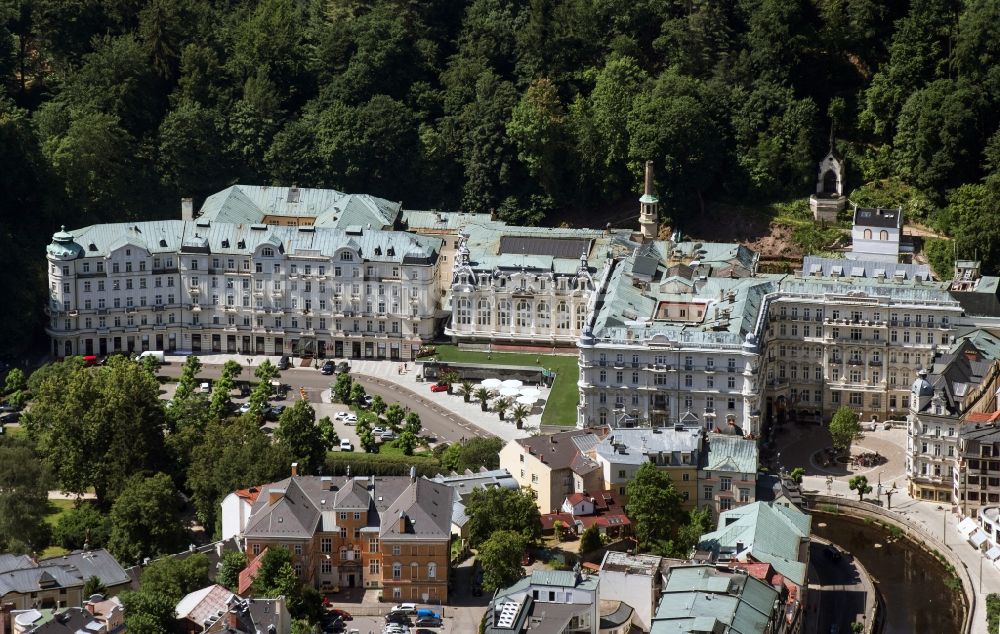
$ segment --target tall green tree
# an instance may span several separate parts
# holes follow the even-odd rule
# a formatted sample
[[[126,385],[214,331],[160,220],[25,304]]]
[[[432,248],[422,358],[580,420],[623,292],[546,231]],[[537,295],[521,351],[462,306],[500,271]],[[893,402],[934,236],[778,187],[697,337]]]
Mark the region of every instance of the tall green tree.
[[[674,539],[680,525],[686,517],[681,507],[681,495],[675,490],[669,475],[649,463],[643,463],[626,487],[627,499],[626,510],[633,523],[635,535],[642,547],[658,542],[664,542]]]
[[[49,544],[50,530],[45,518],[48,512],[48,475],[44,466],[29,447],[0,445],[0,550],[26,552],[41,551]]]
[[[518,149],[518,158],[525,166],[530,176],[538,182],[545,193],[552,197],[561,196],[567,165],[566,156],[569,149],[569,139],[566,109],[562,103],[556,86],[550,79],[542,78],[531,83],[513,109],[507,127],[507,133]]]
[[[82,549],[86,543],[93,549],[106,547],[109,541],[111,528],[110,518],[89,501],[81,500],[76,506],[60,516],[59,520],[53,531],[53,542],[68,550],[75,550]]]
[[[849,452],[852,442],[861,434],[861,427],[858,414],[848,406],[841,406],[834,414],[829,425],[829,430],[832,440],[833,446],[839,451],[843,453]]]
[[[40,449],[63,490],[83,495],[92,486],[102,505],[113,501],[132,474],[160,468],[163,459],[165,417],[157,380],[130,359],[117,356],[98,369],[82,367],[82,363],[58,364],[59,370],[46,372],[42,380],[35,382],[33,406],[23,419],[30,435],[38,440]]]
[[[280,416],[278,426],[274,433],[277,442],[285,446],[287,451],[299,465],[300,473],[307,474],[313,474],[323,465],[326,453],[326,443],[320,429],[315,423],[315,411],[306,401],[298,400],[292,406],[285,409]]]
[[[141,562],[144,557],[152,558],[173,552],[182,544],[184,530],[180,518],[180,497],[169,476],[161,472],[151,476],[136,475],[129,479],[111,509],[111,531],[107,547],[117,559],[123,562]]]
[[[512,531],[518,533],[528,542],[540,540],[542,527],[538,509],[533,498],[526,492],[495,487],[488,489],[475,489],[466,500],[466,513],[469,518],[469,538],[472,546],[476,547],[497,531]]]
[[[520,532],[508,530],[498,530],[490,535],[487,539],[480,544],[477,550],[477,559],[483,564],[483,585],[485,590],[492,593],[499,589],[506,588],[525,576],[521,562],[526,546],[526,539]]]

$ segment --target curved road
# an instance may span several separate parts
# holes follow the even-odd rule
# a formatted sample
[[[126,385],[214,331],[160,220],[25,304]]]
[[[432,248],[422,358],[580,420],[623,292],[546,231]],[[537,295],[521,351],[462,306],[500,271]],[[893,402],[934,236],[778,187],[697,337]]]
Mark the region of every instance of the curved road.
[[[368,394],[381,396],[386,403],[399,403],[419,415],[423,426],[431,436],[436,436],[439,441],[453,442],[477,436],[482,437],[493,437],[491,434],[462,417],[449,411],[411,391],[382,379],[352,372],[352,377],[364,386]],[[281,382],[291,386],[288,398],[293,398],[300,388],[305,389],[309,402],[321,402],[320,395],[322,391],[327,389],[336,377],[323,375],[317,370],[309,368],[298,368],[281,372]],[[198,378],[216,379],[221,375],[221,365],[204,365]],[[172,363],[160,367],[159,374],[177,378],[180,374],[182,363]],[[248,376],[245,368],[243,374],[237,380],[245,380]]]

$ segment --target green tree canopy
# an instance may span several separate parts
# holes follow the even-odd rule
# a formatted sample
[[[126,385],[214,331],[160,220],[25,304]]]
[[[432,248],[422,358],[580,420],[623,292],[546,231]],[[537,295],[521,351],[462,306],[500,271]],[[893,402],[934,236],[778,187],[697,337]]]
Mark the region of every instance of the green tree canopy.
[[[180,497],[168,475],[161,473],[150,476],[136,475],[129,479],[111,509],[111,531],[108,543],[108,550],[121,562],[140,562],[147,557],[153,558],[176,551],[183,541],[184,529],[180,519]]]
[[[487,489],[475,489],[469,496],[466,502],[466,513],[468,517],[469,537],[472,546],[476,547],[497,531],[512,531],[518,533],[528,542],[537,541],[541,536],[541,523],[539,511],[533,498],[528,494],[520,490],[512,490],[498,487]]]
[[[853,410],[846,406],[841,406],[834,414],[829,425],[829,431],[835,448],[842,452],[849,452],[852,442],[858,437],[861,432],[861,427],[858,418],[858,414]]]
[[[29,447],[0,445],[0,551],[11,551],[30,552],[43,550],[49,544],[50,530],[45,518],[48,512],[48,484],[50,479],[44,465]]]
[[[477,558],[483,565],[483,585],[485,590],[490,593],[508,587],[525,575],[521,563],[527,543],[523,534],[517,531],[505,530],[499,530],[494,532],[477,547]]]
[[[292,406],[285,409],[280,416],[278,426],[274,433],[277,442],[283,445],[288,453],[299,463],[299,472],[303,474],[314,474],[319,467],[323,465],[326,453],[326,441],[320,427],[315,424],[315,412],[307,401],[297,400]]]
[[[109,541],[111,529],[111,520],[106,514],[101,512],[95,505],[82,499],[78,505],[61,515],[53,531],[53,541],[67,550],[75,550],[82,549],[86,543],[92,549],[107,547]]]
[[[681,508],[681,495],[675,490],[669,475],[649,463],[643,463],[626,487],[627,498],[626,511],[633,523],[635,534],[641,546],[674,539],[685,515]]]

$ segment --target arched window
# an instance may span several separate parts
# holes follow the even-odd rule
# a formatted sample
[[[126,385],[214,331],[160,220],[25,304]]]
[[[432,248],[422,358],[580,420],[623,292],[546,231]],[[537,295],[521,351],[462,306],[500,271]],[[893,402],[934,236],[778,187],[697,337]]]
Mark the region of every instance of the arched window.
[[[565,330],[570,328],[570,315],[567,303],[563,301],[559,303],[557,310],[557,328],[560,329]]]
[[[872,238],[872,231],[869,229],[864,229],[863,234],[864,239],[869,240],[873,239]]]
[[[460,325],[467,325],[471,324],[471,303],[466,297],[458,300],[457,315],[457,323]]]
[[[536,324],[538,327],[546,329],[550,327],[550,318],[551,320],[550,310],[546,302],[541,302],[537,305],[536,312]]]
[[[490,304],[488,300],[484,299],[480,299],[478,302],[477,313],[477,324],[480,326],[490,326],[492,321]]]
[[[273,249],[269,247],[266,247],[262,249],[261,253],[262,257],[273,257],[274,253]]]
[[[435,562],[430,562],[427,566],[427,579],[436,579],[436,569],[437,567]]]
[[[882,241],[888,241],[889,237],[888,232],[889,231],[883,230],[881,231],[880,232],[880,238],[878,238]]]
[[[516,324],[518,328],[525,328],[531,326],[531,312],[529,303],[525,300],[520,300],[517,304],[517,309]]]
[[[498,326],[509,326],[510,322],[510,302],[507,300],[501,300],[498,304]]]
[[[586,319],[586,307],[583,303],[577,306],[576,313],[576,329],[582,331],[584,327]]]

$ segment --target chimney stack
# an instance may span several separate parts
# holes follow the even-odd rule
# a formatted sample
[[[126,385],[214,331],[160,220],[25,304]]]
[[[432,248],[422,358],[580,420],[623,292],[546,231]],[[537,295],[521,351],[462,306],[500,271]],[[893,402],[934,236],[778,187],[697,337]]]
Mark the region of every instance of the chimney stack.
[[[294,477],[298,476],[298,463],[296,462],[292,462],[291,465],[291,476]]]
[[[181,210],[182,212],[181,219],[185,221],[193,221],[193,199],[189,197],[181,198]]]
[[[410,477],[411,483],[415,483],[416,481],[416,470],[415,466],[411,466],[410,471]]]
[[[647,160],[645,164],[644,183],[644,195],[654,195],[653,168],[653,160]]]
[[[406,514],[402,511],[400,511],[399,518],[399,524],[398,529],[400,533],[406,533],[406,526],[407,518]]]

